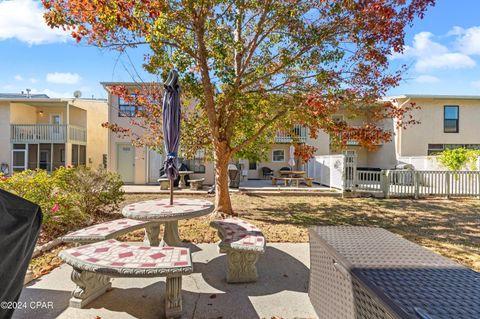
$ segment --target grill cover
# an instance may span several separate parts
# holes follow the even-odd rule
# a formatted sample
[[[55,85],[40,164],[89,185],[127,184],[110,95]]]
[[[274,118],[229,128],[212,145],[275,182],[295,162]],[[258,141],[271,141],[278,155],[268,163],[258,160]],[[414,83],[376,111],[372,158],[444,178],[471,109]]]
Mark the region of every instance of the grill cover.
[[[0,189],[0,302],[10,302],[17,301],[23,287],[24,278],[33,252],[39,231],[42,219],[42,215],[40,207],[22,198],[7,192]],[[6,318],[10,318],[14,311],[0,308],[0,319]]]

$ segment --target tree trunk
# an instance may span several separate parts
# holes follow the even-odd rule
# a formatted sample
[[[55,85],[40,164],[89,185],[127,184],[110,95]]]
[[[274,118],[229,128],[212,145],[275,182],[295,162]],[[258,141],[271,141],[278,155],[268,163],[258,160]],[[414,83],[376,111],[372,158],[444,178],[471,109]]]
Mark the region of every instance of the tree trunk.
[[[231,203],[229,192],[229,188],[228,165],[231,154],[228,145],[224,142],[217,142],[215,146],[215,151],[214,155],[215,163],[215,186],[216,194],[215,203],[216,211],[219,213],[229,215],[235,215],[232,208]]]

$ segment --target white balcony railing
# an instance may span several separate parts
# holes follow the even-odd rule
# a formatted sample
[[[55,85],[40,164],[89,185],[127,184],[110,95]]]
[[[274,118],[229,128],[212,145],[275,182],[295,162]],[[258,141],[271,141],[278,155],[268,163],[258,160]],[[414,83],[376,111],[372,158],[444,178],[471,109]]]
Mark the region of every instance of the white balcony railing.
[[[347,146],[358,146],[359,144],[359,142],[355,139],[348,139],[346,143]],[[375,144],[378,145],[382,145],[385,144],[381,141]],[[378,127],[383,129],[383,125],[379,125]],[[332,139],[330,136],[330,144],[332,144]],[[341,138],[341,134],[339,134],[340,139]]]
[[[86,129],[84,128],[72,125],[69,125],[69,137],[70,141],[75,142],[86,142],[87,138],[86,135]]]
[[[86,130],[87,129],[71,125],[45,124],[11,124],[11,141],[14,143],[64,143],[69,141],[80,143],[86,143]],[[70,137],[68,140],[67,127],[69,130]]]
[[[289,131],[278,131],[275,138],[275,143],[292,143],[293,141],[297,141],[301,143],[306,143],[307,137],[307,128],[297,124],[293,126],[293,128]]]

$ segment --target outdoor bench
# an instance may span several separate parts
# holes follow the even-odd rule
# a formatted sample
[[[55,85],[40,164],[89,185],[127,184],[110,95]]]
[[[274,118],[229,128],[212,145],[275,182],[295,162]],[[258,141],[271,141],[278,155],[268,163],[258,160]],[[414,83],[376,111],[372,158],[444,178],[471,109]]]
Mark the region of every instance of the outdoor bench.
[[[305,181],[306,185],[310,187],[312,187],[313,178],[305,177],[272,177],[272,185],[277,185],[277,181],[284,181],[286,187],[290,181],[290,185],[293,181],[294,182],[296,183],[296,187],[299,187],[299,182],[301,181]]]
[[[253,282],[257,280],[258,276],[256,266],[259,256],[265,252],[266,241],[264,235],[256,226],[249,223],[238,218],[230,218],[222,220],[213,221],[209,224],[217,230],[220,238],[219,249],[221,253],[227,253],[227,274],[226,278],[228,283],[238,283]]]
[[[201,190],[203,186],[203,181],[204,183],[205,178],[200,178],[202,179],[190,179],[189,181],[190,185],[190,189],[193,190]]]
[[[468,319],[480,318],[480,274],[388,231],[380,228],[351,226],[317,226],[309,228],[310,256],[310,272],[309,297],[319,318],[344,319],[364,318],[389,319],[407,318],[436,319]]]
[[[160,190],[168,190],[170,186],[170,180],[167,178],[160,178],[156,181],[158,181],[160,185]]]
[[[59,257],[66,263],[73,267],[71,278],[76,285],[69,303],[71,307],[82,308],[95,299],[106,292],[111,286],[110,277],[117,277],[166,277],[165,308],[165,314],[167,318],[173,318],[180,317],[182,313],[182,298],[181,294],[182,284],[182,276],[192,273],[193,269],[189,249],[182,247],[164,247],[136,246],[110,239],[109,240],[72,248],[60,252]]]
[[[124,218],[122,219],[114,220],[90,226],[89,227],[71,232],[61,238],[65,242],[70,242],[79,244],[90,243],[116,238],[130,232],[138,229],[145,228],[145,235],[144,244],[152,246],[158,246],[160,242],[159,237],[159,222],[151,222]]]

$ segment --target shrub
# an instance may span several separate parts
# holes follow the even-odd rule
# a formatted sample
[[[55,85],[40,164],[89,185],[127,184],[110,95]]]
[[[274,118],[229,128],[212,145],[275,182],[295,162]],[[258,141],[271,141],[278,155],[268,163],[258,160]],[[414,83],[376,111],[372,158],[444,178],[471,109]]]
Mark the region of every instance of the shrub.
[[[83,166],[73,168],[66,168],[62,167],[56,170],[53,174],[58,181],[61,188],[69,192],[76,194],[76,203],[81,212],[89,216],[101,212],[109,212],[117,209],[119,204],[123,199],[124,193],[121,188],[123,184],[118,174],[102,170],[96,170]]]
[[[438,154],[437,160],[441,165],[449,170],[454,171],[466,169],[467,170],[478,170],[477,164],[478,158],[480,155],[480,151],[463,148],[457,148],[455,149],[448,149]]]
[[[86,167],[66,168],[62,167],[49,174],[43,170],[28,170],[14,174],[10,177],[0,176],[0,188],[18,195],[39,205],[42,209],[44,216],[42,228],[50,237],[60,235],[99,212],[108,212],[117,208],[119,203],[123,200],[122,182],[118,174],[108,172],[104,170],[97,171]]]
[[[8,178],[0,178],[0,188],[15,194],[37,204],[42,208],[43,216],[43,228],[46,233],[52,236],[62,233],[73,225],[85,219],[85,217],[76,206],[77,199],[75,193],[70,193],[59,187],[58,182],[54,176],[50,175],[45,170],[28,170],[14,174]]]

